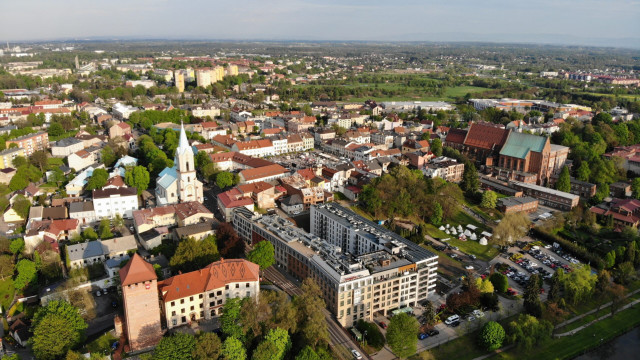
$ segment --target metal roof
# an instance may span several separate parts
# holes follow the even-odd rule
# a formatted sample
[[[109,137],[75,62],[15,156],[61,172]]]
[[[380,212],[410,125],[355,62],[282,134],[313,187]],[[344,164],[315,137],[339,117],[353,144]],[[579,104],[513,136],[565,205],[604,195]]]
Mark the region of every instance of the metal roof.
[[[500,155],[503,155],[517,158],[524,159],[530,151],[537,152],[542,152],[547,142],[548,138],[540,136],[515,132],[512,131],[509,135],[505,143],[500,152]]]

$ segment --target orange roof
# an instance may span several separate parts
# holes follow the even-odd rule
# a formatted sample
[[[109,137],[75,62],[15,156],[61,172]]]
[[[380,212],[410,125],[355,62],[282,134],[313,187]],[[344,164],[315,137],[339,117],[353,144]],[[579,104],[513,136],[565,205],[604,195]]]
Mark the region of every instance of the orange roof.
[[[297,175],[298,173],[303,178],[306,180],[310,180],[317,176],[316,175],[312,168],[307,168],[305,169],[301,169],[297,171]]]
[[[173,205],[175,212],[179,219],[183,219],[199,214],[212,214],[203,204],[195,201],[189,201],[191,202],[180,203]]]
[[[285,168],[277,164],[272,164],[274,165],[270,165],[257,168],[247,169],[240,172],[245,181],[263,178],[277,175],[286,173],[287,171]]]
[[[239,185],[236,187],[243,193],[259,193],[270,189],[274,187],[274,186],[270,184],[263,181],[260,181],[252,183]]]
[[[33,104],[36,106],[49,105],[59,104],[63,104],[61,100],[43,100],[41,101],[37,101]]]
[[[120,176],[114,176],[108,180],[105,186],[125,187],[125,184],[123,178]]]
[[[254,282],[259,281],[259,267],[258,265],[243,259],[232,259],[230,260],[222,260],[215,262],[200,270],[174,276],[158,283],[158,287],[164,302],[167,302],[202,293],[215,289],[223,287],[227,284],[237,282]]]
[[[125,266],[120,269],[119,273],[122,287],[133,284],[157,279],[156,273],[152,265],[144,260],[139,254],[135,253],[129,262]]]

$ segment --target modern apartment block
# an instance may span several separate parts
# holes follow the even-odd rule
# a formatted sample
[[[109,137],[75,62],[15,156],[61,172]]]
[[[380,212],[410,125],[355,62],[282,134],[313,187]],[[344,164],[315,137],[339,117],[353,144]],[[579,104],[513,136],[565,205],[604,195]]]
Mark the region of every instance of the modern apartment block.
[[[414,306],[434,292],[436,284],[437,255],[385,229],[334,203],[311,206],[311,233],[306,232],[287,220],[275,215],[260,216],[243,209],[236,210],[233,221],[234,228],[244,240],[254,244],[267,239],[274,245],[276,264],[295,277],[301,279],[311,277],[320,285],[328,308],[342,326],[351,327],[360,319],[371,321],[375,312],[386,314],[393,310]]]
[[[11,144],[16,144],[19,148],[24,149],[25,156],[30,156],[36,151],[48,149],[49,147],[48,133],[44,132],[37,132],[39,133],[29,134],[10,140],[6,140],[6,147],[9,148]]]

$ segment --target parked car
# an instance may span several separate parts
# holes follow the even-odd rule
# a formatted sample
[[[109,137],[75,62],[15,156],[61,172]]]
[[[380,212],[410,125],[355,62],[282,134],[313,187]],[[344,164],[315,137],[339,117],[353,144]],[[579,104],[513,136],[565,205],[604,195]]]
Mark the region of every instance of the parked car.
[[[379,324],[382,329],[386,329],[387,328],[387,324],[384,322],[380,322]]]
[[[354,358],[359,360],[362,359],[362,356],[357,350],[353,349],[352,348],[351,352],[354,357]]]
[[[439,334],[439,331],[435,329],[432,329],[427,331],[427,334],[432,337],[433,336],[435,336]]]
[[[428,337],[429,335],[425,333],[422,333],[418,334],[418,339],[421,340],[422,340]]]
[[[456,314],[449,317],[445,320],[445,324],[448,325],[452,325],[454,323],[459,321],[460,319],[459,315]]]
[[[484,312],[483,312],[480,310],[477,309],[472,312],[475,317],[477,318],[481,318],[485,316]]]
[[[102,293],[99,289],[96,293],[96,296],[99,297],[103,294]]]

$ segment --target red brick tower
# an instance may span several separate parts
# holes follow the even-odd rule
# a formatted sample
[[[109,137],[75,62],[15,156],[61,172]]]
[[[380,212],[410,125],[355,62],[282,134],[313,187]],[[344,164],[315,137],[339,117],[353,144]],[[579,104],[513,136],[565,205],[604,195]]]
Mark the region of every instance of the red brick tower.
[[[132,351],[144,349],[156,345],[162,336],[158,290],[157,285],[157,277],[152,265],[144,260],[140,255],[135,254],[132,258],[119,272],[122,286],[124,310],[125,312],[125,330],[128,341]]]

